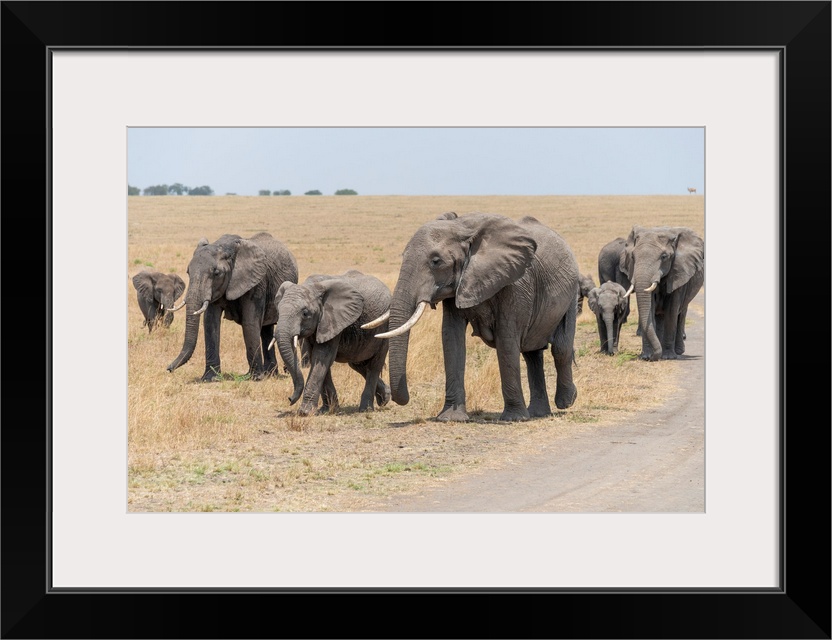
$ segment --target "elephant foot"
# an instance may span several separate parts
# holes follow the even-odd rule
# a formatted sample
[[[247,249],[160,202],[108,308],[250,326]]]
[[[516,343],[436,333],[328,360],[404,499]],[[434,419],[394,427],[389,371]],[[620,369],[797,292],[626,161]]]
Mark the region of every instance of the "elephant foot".
[[[572,383],[561,385],[559,382],[558,384],[555,396],[555,403],[557,408],[563,410],[568,408],[573,405],[577,397],[577,387]]]
[[[659,360],[660,358],[659,354],[642,352],[639,357],[642,360],[654,362]]]
[[[667,350],[663,351],[662,355],[662,359],[665,360],[673,360],[678,358],[676,351],[671,349],[672,350]]]
[[[314,415],[318,413],[325,413],[328,411],[328,407],[322,407],[319,411],[317,407],[310,405],[303,405],[297,411],[298,415],[303,416],[310,416]]]
[[[217,368],[212,367],[207,369],[206,370],[201,379],[202,382],[217,382],[222,380],[222,376],[221,371]]]
[[[525,421],[529,420],[530,416],[529,412],[525,407],[519,408],[510,408],[506,407],[500,416],[500,420],[514,422]]]
[[[380,407],[387,405],[391,399],[391,391],[388,385],[384,384],[383,392],[376,391],[375,397],[378,405]]]
[[[528,407],[528,417],[535,418],[551,416],[552,414],[551,408],[547,399],[538,399],[531,401]]]
[[[441,421],[465,422],[469,421],[469,417],[466,411],[464,403],[463,405],[446,405],[440,413],[434,420]]]

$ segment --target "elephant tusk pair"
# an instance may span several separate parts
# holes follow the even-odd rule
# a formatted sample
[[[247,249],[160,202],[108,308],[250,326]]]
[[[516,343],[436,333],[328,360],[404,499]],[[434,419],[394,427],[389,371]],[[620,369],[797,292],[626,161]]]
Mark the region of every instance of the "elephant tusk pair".
[[[360,326],[363,329],[370,329],[375,328],[379,326],[389,319],[390,314],[389,310],[388,310],[376,319]]]
[[[207,309],[209,302],[208,300],[205,300],[202,306],[198,310],[193,313],[193,315],[200,315]]]
[[[424,311],[428,303],[426,302],[420,302],[415,311],[409,320],[399,327],[390,331],[376,335],[375,338],[388,338],[398,336],[408,331],[417,323]]]
[[[657,282],[653,282],[647,289],[644,289],[645,292],[651,292],[655,290],[657,286],[658,283]]]
[[[275,344],[277,339],[273,337],[269,344],[267,348],[267,351],[271,349]],[[296,335],[294,336],[293,337],[293,346],[296,350],[298,346],[298,336]]]

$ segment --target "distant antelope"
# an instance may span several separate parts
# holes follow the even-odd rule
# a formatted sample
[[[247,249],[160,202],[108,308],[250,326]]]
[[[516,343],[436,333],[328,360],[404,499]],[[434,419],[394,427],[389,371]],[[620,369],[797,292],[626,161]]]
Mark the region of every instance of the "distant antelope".
[[[696,192],[696,188],[692,187],[688,187],[687,189],[690,195],[691,194],[695,194]]]

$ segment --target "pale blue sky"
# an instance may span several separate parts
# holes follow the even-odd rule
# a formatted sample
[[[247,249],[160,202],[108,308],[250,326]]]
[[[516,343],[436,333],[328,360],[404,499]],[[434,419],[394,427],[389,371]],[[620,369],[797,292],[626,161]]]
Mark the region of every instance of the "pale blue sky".
[[[339,189],[352,189],[363,195],[641,195],[664,194],[687,195],[688,186],[704,193],[704,128],[363,128],[129,128],[128,133],[128,184],[143,189],[152,185],[180,183],[189,187],[209,185],[216,194],[257,195],[259,190],[289,190],[295,196],[316,189],[329,196]]]

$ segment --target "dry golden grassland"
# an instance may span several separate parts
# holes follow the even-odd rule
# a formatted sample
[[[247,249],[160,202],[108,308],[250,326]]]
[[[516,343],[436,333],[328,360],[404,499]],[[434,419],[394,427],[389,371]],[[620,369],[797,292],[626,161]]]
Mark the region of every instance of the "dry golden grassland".
[[[371,413],[357,413],[363,379],[342,363],[332,370],[341,405],[335,414],[299,417],[288,403],[292,382],[285,373],[259,382],[243,379],[248,369],[240,325],[222,321],[221,353],[224,381],[199,383],[204,367],[203,330],[192,360],[171,374],[165,369],[183,346],[184,308],[169,329],[146,330],[130,278],[143,268],[179,273],[187,283],[186,268],[200,237],[213,241],[226,232],[247,237],[264,230],[285,242],[297,258],[301,281],[313,273],[339,274],[351,268],[375,275],[394,289],[402,250],[416,228],[446,211],[499,213],[514,218],[531,214],[563,235],[576,255],[581,272],[597,277],[597,252],[616,236],[626,237],[633,224],[689,226],[704,236],[704,197],[686,195],[645,197],[583,197],[297,196],[129,197],[126,287],[128,311],[128,511],[336,512],[381,510],[389,495],[417,492],[461,475],[480,472],[539,449],[542,443],[586,429],[602,429],[658,401],[678,384],[678,361],[642,362],[637,357],[642,342],[635,335],[638,314],[634,302],[628,324],[622,329],[621,352],[613,357],[600,354],[596,323],[586,304],[577,324],[575,379],[579,394],[573,407],[547,418],[518,423],[501,423],[502,400],[495,351],[469,336],[466,373],[468,423],[433,422],[445,399],[440,330],[441,310],[429,311],[412,331],[407,367],[412,401],[404,407],[392,403]],[[546,362],[550,401],[554,392],[554,365],[547,351]]]

